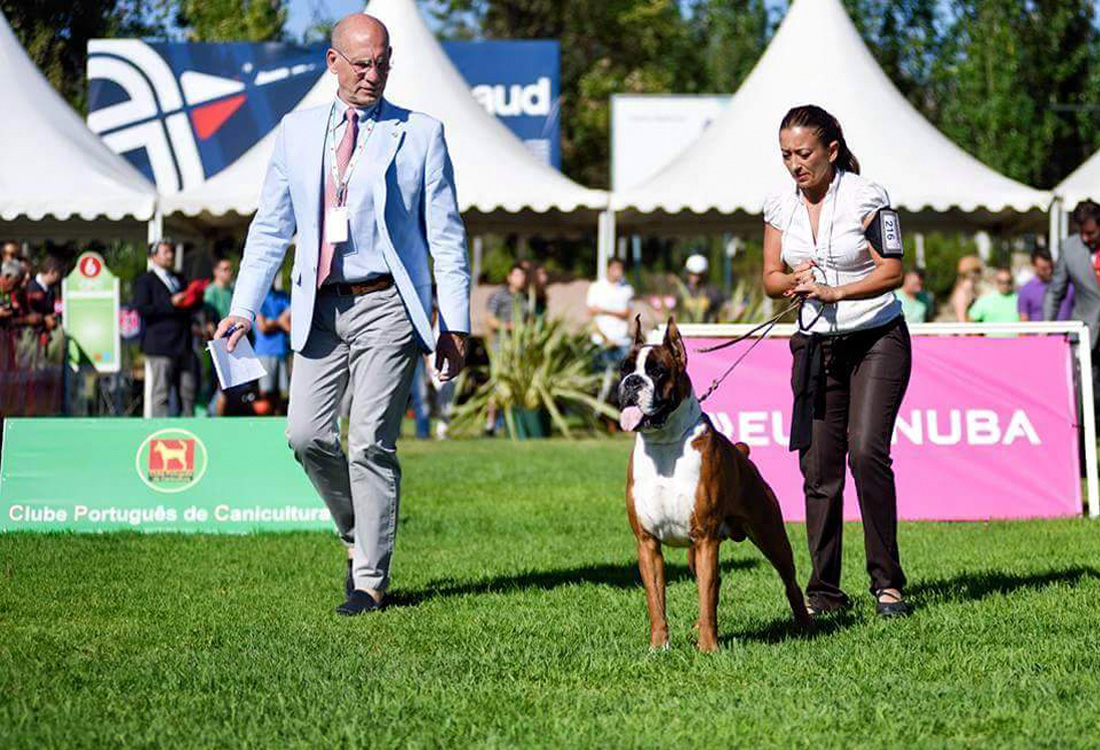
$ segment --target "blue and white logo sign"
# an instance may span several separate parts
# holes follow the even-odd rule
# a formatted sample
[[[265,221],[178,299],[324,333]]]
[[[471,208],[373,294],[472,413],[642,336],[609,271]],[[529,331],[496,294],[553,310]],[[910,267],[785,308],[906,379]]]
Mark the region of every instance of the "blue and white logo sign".
[[[88,67],[89,90],[88,125],[116,152],[121,154],[153,181],[163,195],[196,187],[231,164],[276,126],[284,114],[295,108],[324,72],[324,46],[301,47],[285,44],[227,43],[154,43],[118,40],[90,40]]]
[[[443,46],[449,57],[471,86],[473,94],[489,113],[498,117],[543,162],[560,169],[560,43],[552,40],[444,42]]]
[[[275,128],[283,116],[297,107],[326,72],[324,60],[327,44],[302,46],[280,43],[149,43],[131,38],[89,41],[88,79],[89,109],[87,124],[114,152],[119,153],[154,182],[163,196],[194,188],[227,168]],[[515,133],[545,163],[560,166],[559,89],[559,44],[555,41],[453,42],[443,45],[481,104]]]

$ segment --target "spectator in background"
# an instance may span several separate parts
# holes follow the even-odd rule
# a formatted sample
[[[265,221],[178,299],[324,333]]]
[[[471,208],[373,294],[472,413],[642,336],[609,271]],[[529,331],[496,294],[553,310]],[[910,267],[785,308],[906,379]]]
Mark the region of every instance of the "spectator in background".
[[[205,288],[203,298],[204,307],[207,311],[208,321],[215,328],[222,318],[226,317],[229,313],[233,292],[233,280],[234,272],[231,260],[223,258],[216,263],[213,269],[213,278],[210,284]]]
[[[53,256],[47,256],[41,265],[41,269],[27,285],[27,301],[30,311],[42,316],[42,323],[47,332],[55,329],[59,323],[60,315],[58,304],[60,297],[60,282],[63,271],[61,260]]]
[[[229,313],[233,290],[233,267],[230,259],[222,258],[215,263],[210,281],[203,291],[203,339],[207,341],[213,338],[218,323]],[[204,382],[201,388],[202,393],[201,402],[208,404],[208,412],[217,416],[227,415],[228,402],[221,389],[209,358],[204,356],[201,369],[204,374]]]
[[[1033,278],[1021,286],[1018,295],[1020,321],[1044,321],[1044,300],[1054,272],[1054,264],[1047,249],[1037,248],[1031,252],[1031,261],[1034,274]],[[1074,296],[1073,284],[1067,287],[1066,294],[1058,310],[1056,320],[1069,320],[1073,306]]]
[[[724,302],[724,297],[719,290],[707,284],[709,265],[706,257],[700,254],[692,254],[685,263],[686,286],[681,295],[677,305],[679,313],[677,317],[680,322],[707,323],[717,322],[719,313]]]
[[[151,378],[151,412],[154,417],[168,416],[169,393],[174,387],[177,391],[182,415],[193,416],[196,393],[196,381],[191,335],[192,308],[188,306],[189,301],[184,278],[172,270],[175,256],[174,246],[170,242],[162,241],[151,245],[149,252],[153,267],[134,281],[133,306],[142,317],[141,349],[145,355]]]
[[[1100,205],[1091,201],[1083,201],[1076,206],[1071,216],[1079,232],[1067,238],[1061,245],[1061,251],[1044,298],[1043,312],[1046,319],[1053,319],[1068,294],[1071,283],[1075,294],[1070,318],[1085,322],[1089,329],[1091,343],[1094,391],[1100,387],[1100,276]],[[1096,413],[1100,419],[1100,399],[1095,399]]]
[[[259,380],[259,399],[267,403],[266,409],[268,414],[285,414],[285,396],[289,391],[289,334],[291,327],[290,298],[288,294],[272,287],[267,294],[256,317],[254,349],[267,374]]]
[[[952,313],[956,322],[967,322],[969,310],[981,293],[981,279],[983,268],[982,260],[976,256],[970,255],[960,258],[957,268],[957,279],[949,299]]]
[[[492,335],[494,347],[501,331],[513,331],[513,318],[518,306],[521,315],[526,315],[527,307],[527,299],[528,275],[524,263],[518,262],[513,264],[507,277],[507,283],[495,292],[490,298],[487,304],[488,312],[487,324]]]
[[[27,307],[21,284],[23,277],[23,267],[16,258],[8,258],[0,262],[0,326],[7,328],[23,324],[24,318],[27,313]]]
[[[923,286],[924,274],[921,269],[912,268],[905,273],[902,285],[897,294],[902,306],[902,312],[907,324],[922,323],[927,321],[929,312],[927,304],[921,297]]]
[[[633,287],[625,281],[625,265],[622,259],[613,258],[608,262],[606,279],[594,281],[589,287],[586,300],[588,311],[592,317],[594,329],[592,339],[594,343],[615,354],[616,359],[621,359],[632,344],[629,326],[630,311],[634,295]]]
[[[2,242],[2,247],[0,247],[0,263],[11,261],[18,261],[20,254],[20,246],[17,242],[10,240]]]
[[[545,267],[541,265],[536,265],[531,274],[532,282],[531,286],[532,310],[532,314],[536,317],[540,317],[546,315],[548,308],[548,289],[550,282],[549,273]]]
[[[1010,323],[1019,321],[1018,304],[1017,295],[1014,290],[1014,282],[1011,270],[1007,268],[998,268],[995,274],[995,290],[978,298],[969,309],[969,319],[974,322],[993,323]]]

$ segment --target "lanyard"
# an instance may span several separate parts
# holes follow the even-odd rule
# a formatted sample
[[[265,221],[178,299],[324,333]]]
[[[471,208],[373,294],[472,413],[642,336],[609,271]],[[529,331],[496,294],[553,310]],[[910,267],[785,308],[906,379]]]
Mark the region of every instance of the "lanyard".
[[[375,126],[378,104],[358,135],[356,148],[343,174],[339,174],[339,166],[336,154],[336,129],[339,124],[335,117],[336,113],[336,107],[334,102],[330,111],[328,137],[328,149],[330,156],[333,181],[336,186],[336,199],[338,207],[345,205],[347,189],[351,175]],[[349,123],[344,127],[350,127]]]
[[[822,262],[821,268],[823,281],[827,283],[826,269],[830,266],[833,268],[836,282],[839,286],[839,271],[833,260],[832,249],[832,237],[836,219],[837,205],[839,201],[839,188],[843,174],[843,170],[838,170],[836,175],[834,184],[829,187],[826,197],[832,196],[833,202],[826,242],[827,263],[825,262],[826,258],[821,256],[820,249],[820,237],[814,238],[814,258]],[[798,314],[798,322],[800,330],[809,330],[823,314],[826,304],[818,302],[819,309],[812,322],[807,326],[803,326],[802,317],[803,307],[799,307]],[[809,210],[799,191],[799,201],[806,210],[808,224],[809,226]],[[821,217],[819,213],[819,231]],[[812,225],[810,228],[812,237]]]

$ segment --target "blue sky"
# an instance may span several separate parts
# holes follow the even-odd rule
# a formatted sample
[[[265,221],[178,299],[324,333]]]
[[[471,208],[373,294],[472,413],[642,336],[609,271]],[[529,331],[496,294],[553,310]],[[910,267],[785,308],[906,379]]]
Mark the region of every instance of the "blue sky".
[[[312,25],[315,18],[323,20],[328,19],[337,19],[349,14],[361,11],[365,8],[366,4],[365,0],[289,0],[288,7],[288,20],[286,29],[292,39],[300,39],[303,31]]]

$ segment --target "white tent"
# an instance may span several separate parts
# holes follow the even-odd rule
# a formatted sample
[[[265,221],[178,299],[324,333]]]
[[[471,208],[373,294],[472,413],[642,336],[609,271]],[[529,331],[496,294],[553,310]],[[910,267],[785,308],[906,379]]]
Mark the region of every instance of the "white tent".
[[[1086,200],[1100,201],[1100,151],[1098,151],[1061,182],[1054,190],[1055,194],[1062,200],[1066,208],[1071,210],[1080,202]]]
[[[1014,181],[994,171],[955,145],[919,114],[880,69],[838,0],[795,0],[767,50],[722,115],[674,163],[640,187],[613,195],[612,202],[621,223],[639,227],[726,227],[751,221],[757,226],[764,199],[770,192],[792,186],[778,151],[778,124],[790,107],[813,102],[832,112],[841,121],[848,143],[862,164],[862,173],[886,187],[895,206],[922,225],[970,223],[996,225],[1022,212],[1037,216],[1048,208],[1053,196]]]
[[[584,224],[594,226],[596,215],[607,207],[607,193],[581,187],[531,155],[519,139],[493,117],[473,98],[468,86],[424,22],[413,0],[371,0],[365,11],[381,19],[389,28],[395,63],[386,90],[386,98],[400,106],[425,112],[443,121],[454,167],[460,207],[473,231],[505,227],[529,228]],[[259,190],[273,143],[273,134],[269,134],[234,164],[196,189],[164,198],[165,215],[177,211],[189,216],[206,215],[221,216],[231,211],[246,216],[255,211]],[[335,78],[327,73],[304,99],[299,108],[328,103],[335,96]]]
[[[51,86],[25,52],[4,17],[0,15],[0,100],[4,103],[0,125],[0,232],[21,239],[76,239],[118,237],[145,239],[147,222],[154,214],[156,190],[136,169],[102,143],[75,112]]]

